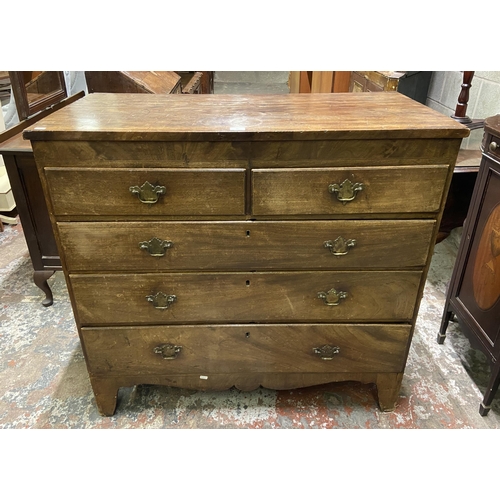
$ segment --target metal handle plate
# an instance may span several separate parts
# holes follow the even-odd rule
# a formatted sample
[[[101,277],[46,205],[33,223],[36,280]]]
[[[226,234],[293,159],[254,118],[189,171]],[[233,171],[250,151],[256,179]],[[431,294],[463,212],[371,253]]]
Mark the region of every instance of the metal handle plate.
[[[342,299],[346,299],[348,295],[346,291],[337,291],[334,287],[327,292],[318,292],[317,297],[323,300],[326,305],[331,306],[336,306],[340,305]]]
[[[337,193],[337,199],[344,204],[355,199],[358,192],[364,189],[364,183],[353,183],[348,179],[346,179],[340,184],[333,183],[328,186],[329,193],[333,194]]]
[[[323,360],[332,360],[334,356],[340,353],[340,348],[337,346],[325,345],[321,347],[317,347],[313,348],[313,353],[317,355]]]
[[[139,248],[148,252],[151,256],[156,257],[161,257],[165,255],[167,249],[172,247],[173,245],[172,241],[167,241],[154,237],[148,241],[144,241],[139,243]]]
[[[141,186],[130,186],[129,191],[137,196],[141,203],[149,204],[153,204],[158,202],[160,196],[166,194],[166,187],[157,185],[154,186],[147,181]]]
[[[182,349],[182,346],[172,345],[174,344],[163,344],[158,346],[154,348],[153,352],[156,354],[161,355],[163,359],[168,360],[172,360],[176,358],[178,354]]]
[[[161,310],[166,310],[176,301],[177,297],[174,295],[168,295],[162,292],[159,292],[154,295],[150,295],[146,297],[147,301],[152,303],[155,308]]]
[[[339,235],[334,241],[330,240],[324,242],[324,247],[330,250],[331,254],[336,256],[340,256],[345,255],[350,251],[348,250],[356,245],[356,239],[346,239]]]

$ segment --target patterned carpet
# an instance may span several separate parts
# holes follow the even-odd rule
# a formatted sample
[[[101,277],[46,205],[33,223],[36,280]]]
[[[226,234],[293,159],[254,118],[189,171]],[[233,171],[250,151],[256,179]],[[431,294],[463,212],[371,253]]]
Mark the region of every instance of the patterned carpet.
[[[280,391],[261,389],[250,392],[241,392],[235,389],[221,392],[203,392],[164,387],[142,386],[121,389],[116,414],[112,417],[102,417],[97,412],[74,322],[63,274],[58,271],[49,281],[55,297],[53,306],[46,308],[40,304],[45,295],[32,282],[32,268],[21,225],[7,226],[0,236],[0,429],[36,428],[40,429],[133,428],[196,428],[201,429],[224,428],[269,428],[296,429],[300,428],[381,429],[495,429],[500,427],[500,397],[496,397],[489,415],[482,418],[477,411],[489,376],[489,367],[483,354],[473,349],[460,331],[459,324],[451,323],[445,345],[437,345],[436,337],[440,323],[447,282],[450,278],[461,231],[456,229],[446,240],[436,246],[397,407],[392,413],[381,413],[377,407],[375,385],[351,382],[335,383],[300,390]]]

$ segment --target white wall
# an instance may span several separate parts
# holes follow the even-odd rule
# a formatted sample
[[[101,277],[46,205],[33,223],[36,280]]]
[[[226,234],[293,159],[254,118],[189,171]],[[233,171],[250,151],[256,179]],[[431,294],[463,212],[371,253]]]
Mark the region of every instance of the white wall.
[[[476,71],[470,88],[468,105],[466,115],[473,119],[483,119],[500,113],[500,72],[484,71]],[[450,116],[454,114],[463,81],[463,71],[451,71],[441,72],[434,72],[430,83],[427,102],[428,106],[445,115]],[[482,140],[483,129],[471,131],[470,136],[462,142],[462,147],[466,149],[478,149]]]

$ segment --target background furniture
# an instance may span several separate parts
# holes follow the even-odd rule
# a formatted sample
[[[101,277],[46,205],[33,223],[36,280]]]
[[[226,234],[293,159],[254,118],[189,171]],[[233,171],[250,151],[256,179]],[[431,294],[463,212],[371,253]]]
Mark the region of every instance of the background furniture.
[[[480,407],[480,415],[486,415],[500,383],[500,217],[500,114],[485,120],[484,124],[483,155],[469,210],[463,232],[455,266],[453,272],[446,299],[442,322],[438,336],[438,343],[442,344],[445,340],[447,327],[452,315],[456,315],[471,343],[486,355],[491,365],[491,374],[489,383]]]
[[[89,93],[99,92],[122,93],[141,93],[174,94],[178,93],[191,94],[202,93],[211,82],[208,78],[203,79],[203,74],[199,72],[150,71],[86,71],[85,76]]]
[[[397,91],[423,104],[426,103],[429,85],[432,76],[432,72],[401,72],[379,71],[353,71],[350,78],[349,89],[350,92],[369,92],[392,91]]]
[[[350,72],[332,71],[296,71],[290,73],[289,81],[290,87],[290,93],[318,93],[347,92],[349,87]]]
[[[392,410],[396,404],[437,228],[461,139],[469,133],[465,127],[397,93],[357,94],[337,93],[304,95],[201,95],[191,100],[179,95],[91,94],[24,132],[31,142],[53,216],[64,270],[98,408],[103,415],[114,414],[119,387],[141,384],[160,384],[211,390],[237,387],[248,391],[261,387],[287,389],[344,380],[376,383],[381,410]]]
[[[64,76],[63,72],[57,71],[9,71],[12,92],[14,96],[19,119],[21,121],[61,101],[68,96],[64,80]]]
[[[41,112],[35,116],[22,121],[17,125],[0,134],[0,151],[6,167],[19,216],[23,229],[34,270],[34,282],[45,294],[42,304],[47,307],[53,303],[53,295],[47,281],[57,269],[62,269],[45,199],[35,162],[30,141],[23,139],[22,134],[24,129],[34,124],[42,118],[82,97],[84,93],[82,92],[68,98],[48,109]]]
[[[463,226],[470,204],[482,157],[480,149],[464,149],[460,148],[459,152],[442,219],[437,239],[437,242],[441,241],[450,234],[454,228]],[[457,101],[455,112],[451,117],[471,130],[482,128],[485,120],[477,119],[473,120],[467,116],[467,108],[469,97],[469,93],[472,83],[474,72],[468,71],[463,71],[463,79]]]

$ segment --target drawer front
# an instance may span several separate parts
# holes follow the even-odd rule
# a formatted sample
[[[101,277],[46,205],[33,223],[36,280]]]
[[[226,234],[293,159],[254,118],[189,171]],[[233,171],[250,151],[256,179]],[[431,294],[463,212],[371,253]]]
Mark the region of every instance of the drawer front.
[[[204,168],[208,167],[221,168],[245,168],[248,163],[249,152],[252,142],[189,142],[133,141],[129,142],[104,141],[66,141],[34,142],[33,147],[37,160],[37,164],[41,167],[79,167],[120,168],[129,167],[133,168],[137,166],[155,168]]]
[[[250,159],[255,167],[317,166],[434,164],[454,162],[461,139],[409,139],[405,140],[385,139],[372,139],[358,140],[344,139],[346,140],[288,141],[276,141],[188,142],[134,141],[130,142],[114,141],[65,141],[35,142],[33,146],[37,159],[37,164],[42,167],[87,167],[114,168],[133,167],[138,164],[149,167],[187,168],[226,167],[230,168],[245,167]]]
[[[270,325],[168,326],[123,328],[82,328],[82,336],[89,362],[89,372],[94,375],[98,375],[176,374],[188,373],[201,375],[258,372],[265,373],[366,372],[402,372],[410,329],[410,325],[334,325],[306,324],[302,325]],[[332,348],[316,351],[326,345]]]
[[[261,322],[411,321],[421,277],[420,271],[339,271],[297,272],[243,273],[185,273],[70,275],[70,285],[73,290],[79,321],[84,325],[163,324],[198,322],[202,323]]]
[[[90,216],[129,215],[155,216],[164,215],[241,215],[245,213],[245,169],[239,169],[112,169],[45,168],[45,172],[55,215],[86,215]]]
[[[256,215],[331,215],[413,213],[439,212],[448,171],[447,166],[412,166],[408,167],[348,168],[272,169],[252,169],[252,186],[253,192],[252,213]]]
[[[373,220],[369,221],[345,221],[191,222],[105,222],[75,223],[61,222],[57,224],[68,271],[158,271],[200,269],[215,270],[312,269],[387,268],[424,267],[435,223],[430,220],[396,220],[382,221]]]

